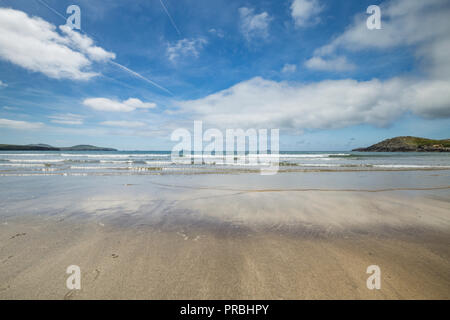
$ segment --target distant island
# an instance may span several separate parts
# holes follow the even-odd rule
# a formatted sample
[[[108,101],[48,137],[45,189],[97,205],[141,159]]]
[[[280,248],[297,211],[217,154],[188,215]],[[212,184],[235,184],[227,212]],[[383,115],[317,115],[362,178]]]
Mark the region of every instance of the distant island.
[[[90,145],[78,145],[70,147],[54,147],[50,145],[44,144],[40,144],[18,145],[4,144],[0,144],[0,151],[117,151],[116,149],[110,148],[99,147]]]
[[[384,140],[378,143],[366,148],[359,148],[351,151],[368,152],[450,152],[450,139],[438,140],[417,137],[407,136],[402,137],[397,137],[389,139]]]

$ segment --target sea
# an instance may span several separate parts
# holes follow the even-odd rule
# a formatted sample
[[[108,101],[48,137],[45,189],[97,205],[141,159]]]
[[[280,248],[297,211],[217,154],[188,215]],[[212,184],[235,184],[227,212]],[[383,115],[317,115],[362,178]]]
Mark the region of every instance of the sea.
[[[258,155],[247,154],[233,156],[231,160],[221,155],[185,155],[181,157],[173,158],[170,151],[109,151],[105,152],[89,151],[84,152],[76,151],[0,151],[0,176],[65,175],[82,176],[95,175],[146,175],[179,174],[224,174],[260,172],[260,167],[270,164],[278,164],[280,172],[311,171],[392,171],[435,170],[450,170],[450,153],[428,153],[404,152],[376,153],[337,151],[330,152],[326,151],[317,152],[287,151],[268,155],[257,163],[253,161]]]

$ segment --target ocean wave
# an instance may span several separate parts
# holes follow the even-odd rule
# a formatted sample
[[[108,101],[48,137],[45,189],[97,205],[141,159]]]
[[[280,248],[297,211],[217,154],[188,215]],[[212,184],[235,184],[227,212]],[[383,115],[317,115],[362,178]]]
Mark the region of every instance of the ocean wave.
[[[170,154],[61,154],[61,156],[66,157],[77,157],[98,158],[139,158],[146,157],[150,158],[155,157],[169,157],[172,155]]]
[[[241,154],[233,155],[235,154],[225,155],[212,155],[208,154],[188,155],[184,155],[176,158],[187,159],[195,159],[199,158],[208,159],[221,159],[229,157],[242,158],[269,158],[267,159],[276,158],[280,158],[284,159],[293,158],[321,159],[326,158],[333,158],[348,157],[352,154],[347,154],[341,153],[343,154],[244,154],[246,155]]]
[[[98,162],[103,163],[115,164],[126,163],[132,163],[135,161],[131,160],[101,160]]]
[[[39,163],[35,164],[27,163],[0,163],[0,167],[3,166],[21,167],[41,167],[45,166],[45,164]]]
[[[440,165],[416,165],[398,164],[388,164],[384,165],[373,165],[373,167],[384,168],[419,168],[430,169],[435,168],[450,169],[450,166]]]
[[[313,164],[295,163],[294,166],[307,167],[343,167],[346,165],[334,164]]]
[[[115,167],[97,166],[70,166],[70,169],[79,170],[109,170],[121,168],[123,167]],[[125,166],[124,168],[126,168]]]
[[[8,159],[9,162],[18,163],[52,163],[63,162],[66,160],[64,159]]]
[[[67,163],[99,163],[102,161],[98,160],[93,160],[77,159],[64,159],[64,162]]]
[[[159,167],[130,167],[132,166],[123,167],[119,166],[115,167],[95,166],[96,167],[82,166],[71,166],[71,169],[78,170],[121,170],[140,171],[155,170],[162,169]]]
[[[346,157],[350,157],[351,155],[352,154],[340,153],[338,154],[297,154],[293,155],[287,154],[279,154],[279,157],[284,158],[327,158]]]
[[[145,161],[145,164],[154,165],[173,165],[177,163],[170,161],[169,161]]]
[[[46,168],[42,168],[41,171],[50,172],[54,171],[58,171],[60,170],[59,168],[55,168],[45,167]]]

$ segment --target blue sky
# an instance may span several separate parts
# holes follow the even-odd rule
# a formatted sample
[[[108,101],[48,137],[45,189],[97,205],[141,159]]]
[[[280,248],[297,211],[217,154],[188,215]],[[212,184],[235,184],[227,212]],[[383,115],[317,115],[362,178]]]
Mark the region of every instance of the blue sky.
[[[280,1],[180,0],[112,1],[0,0],[0,69],[0,143],[46,143],[63,146],[85,143],[128,150],[170,150],[175,143],[170,141],[171,131],[181,127],[192,130],[193,120],[204,120],[205,127],[230,128],[279,128],[281,150],[345,150],[374,143],[382,139],[399,135],[410,135],[438,138],[450,138],[450,74],[448,52],[450,45],[449,4],[446,0],[352,1],[298,0]],[[64,28],[67,7],[74,4],[81,8],[81,32]],[[381,30],[367,30],[367,6],[380,5],[382,26]]]

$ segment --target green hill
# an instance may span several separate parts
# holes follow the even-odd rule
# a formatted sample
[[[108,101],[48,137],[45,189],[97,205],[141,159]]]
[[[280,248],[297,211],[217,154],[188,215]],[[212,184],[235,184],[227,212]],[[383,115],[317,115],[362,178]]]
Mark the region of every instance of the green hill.
[[[352,151],[369,152],[450,152],[450,139],[438,140],[417,137],[407,136],[402,137],[397,137],[389,139],[384,140],[378,143],[366,148],[361,148],[355,149]]]

